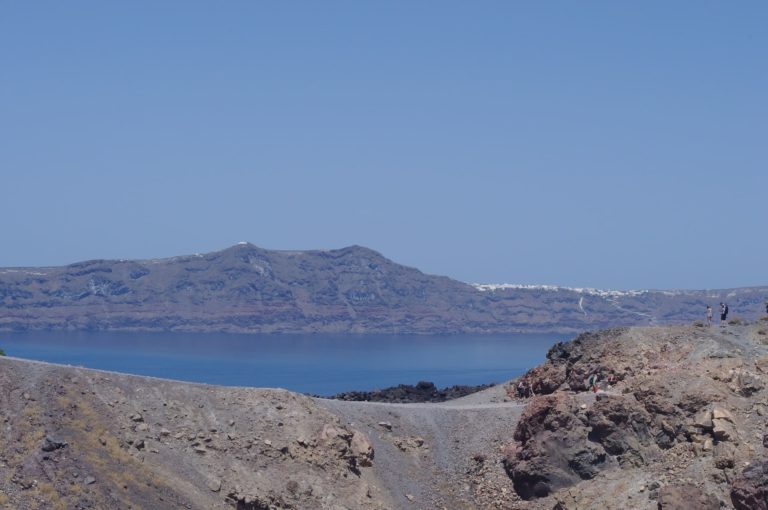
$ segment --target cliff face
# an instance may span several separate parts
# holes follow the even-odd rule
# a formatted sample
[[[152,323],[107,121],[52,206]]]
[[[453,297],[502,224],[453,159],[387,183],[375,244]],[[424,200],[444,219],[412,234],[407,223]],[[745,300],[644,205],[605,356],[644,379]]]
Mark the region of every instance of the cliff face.
[[[705,306],[727,300],[733,314],[752,319],[761,312],[768,288],[753,288],[719,291],[607,293],[580,289],[473,286],[444,277],[431,275],[394,263],[372,250],[355,246],[337,250],[293,252],[265,250],[249,244],[240,244],[219,252],[157,260],[131,261],[92,260],[63,267],[0,269],[0,330],[77,329],[281,332],[427,333],[550,331],[574,332],[603,327],[688,322],[702,317]]]
[[[521,380],[536,393],[517,424],[513,442],[506,449],[504,463],[517,494],[525,500],[542,502],[530,508],[623,508],[615,502],[627,501],[626,508],[701,509],[735,508],[739,510],[768,508],[768,487],[765,474],[765,448],[768,444],[765,417],[768,413],[766,378],[768,374],[768,321],[744,326],[613,330],[584,334],[570,342],[557,345],[550,350],[546,363],[529,371]],[[591,374],[600,374],[599,391],[594,395],[587,386]]]

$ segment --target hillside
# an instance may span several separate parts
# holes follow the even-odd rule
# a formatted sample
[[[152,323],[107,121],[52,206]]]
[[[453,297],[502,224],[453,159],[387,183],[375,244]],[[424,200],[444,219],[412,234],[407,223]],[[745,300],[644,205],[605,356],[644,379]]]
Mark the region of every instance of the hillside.
[[[617,292],[549,287],[471,285],[397,264],[370,249],[354,246],[341,249],[293,252],[265,250],[244,242],[219,252],[152,260],[92,260],[61,267],[0,269],[0,331],[47,329],[219,331],[244,332],[473,333],[502,332],[576,332],[589,329],[637,325],[683,323],[702,318],[705,306],[727,300],[733,314],[750,320],[759,316],[768,293],[768,287],[705,291],[651,291]]]
[[[367,438],[304,396],[280,390],[222,388],[51,365],[0,357],[0,415],[4,416],[0,437],[0,510],[130,509],[228,509],[249,510],[319,508],[391,509],[387,496],[375,487],[379,484],[370,469],[373,453]]]
[[[522,379],[534,388],[537,396],[523,400],[514,396],[515,381],[445,403],[395,404],[314,399],[280,390],[217,387],[138,377],[0,357],[0,412],[4,419],[0,436],[0,509],[166,508],[264,510],[315,508],[333,510],[351,509],[574,510],[595,508],[653,510],[758,510],[768,508],[767,433],[768,321],[724,328],[682,327],[616,329],[584,334],[552,348],[545,363],[529,371]],[[592,373],[604,374],[597,395],[587,390],[586,379]]]
[[[370,437],[377,455],[372,470],[390,490],[398,508],[512,510],[716,510],[720,509],[759,510],[768,508],[767,430],[768,320],[749,325],[721,327],[667,327],[616,329],[583,334],[569,342],[557,344],[550,350],[547,361],[520,378],[537,393],[533,398],[517,399],[514,382],[442,404],[389,404],[331,401],[317,402],[343,416]],[[587,380],[592,373],[603,374],[596,394],[587,389]]]

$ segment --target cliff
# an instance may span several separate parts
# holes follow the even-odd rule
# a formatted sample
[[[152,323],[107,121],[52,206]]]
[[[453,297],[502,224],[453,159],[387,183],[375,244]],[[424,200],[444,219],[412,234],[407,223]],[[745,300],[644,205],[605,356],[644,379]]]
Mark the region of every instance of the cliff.
[[[145,330],[172,331],[414,333],[573,332],[618,326],[684,323],[703,318],[705,306],[727,300],[732,314],[748,319],[758,318],[768,293],[768,287],[705,291],[639,291],[623,292],[545,287],[471,285],[394,263],[373,250],[357,246],[337,250],[292,252],[265,250],[244,242],[221,251],[166,259],[127,261],[92,260],[54,268],[0,268],[0,330]]]

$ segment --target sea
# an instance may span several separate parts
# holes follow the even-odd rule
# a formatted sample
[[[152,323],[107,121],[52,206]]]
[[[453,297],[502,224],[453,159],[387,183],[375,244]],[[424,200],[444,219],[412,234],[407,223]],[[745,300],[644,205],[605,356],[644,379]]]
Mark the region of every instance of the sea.
[[[125,373],[228,386],[282,388],[298,392],[326,396],[353,390],[374,390],[398,385],[429,381],[440,387],[504,382],[521,374],[544,361],[547,350],[558,341],[568,340],[569,336],[560,334],[436,335],[267,334],[104,332],[25,332],[0,334],[0,347],[8,356]]]

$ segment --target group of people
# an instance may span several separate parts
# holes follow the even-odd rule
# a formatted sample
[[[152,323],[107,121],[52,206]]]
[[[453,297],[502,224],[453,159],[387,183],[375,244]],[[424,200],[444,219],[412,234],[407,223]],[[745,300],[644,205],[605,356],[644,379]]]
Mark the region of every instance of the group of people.
[[[722,302],[720,304],[720,322],[721,326],[725,326],[729,310],[728,305]],[[711,326],[713,317],[713,310],[711,306],[707,304],[706,316],[707,326]],[[766,305],[767,312],[768,314],[768,305]]]
[[[594,373],[590,375],[587,381],[587,385],[588,389],[594,393],[597,393],[599,389],[599,384],[601,380],[601,373]],[[614,373],[609,373],[605,379],[605,382],[609,388],[612,386],[616,380]]]
[[[587,389],[597,394],[601,381],[610,388],[616,381],[616,377],[611,371],[604,380],[599,372],[596,372],[591,374],[587,380]],[[532,384],[528,384],[523,380],[521,378],[516,387],[517,398],[522,399],[528,398],[536,396]],[[511,390],[507,390],[510,397],[512,396]]]
[[[517,386],[517,395],[519,399],[527,398],[535,396],[532,384],[526,385],[524,381],[520,380]]]

